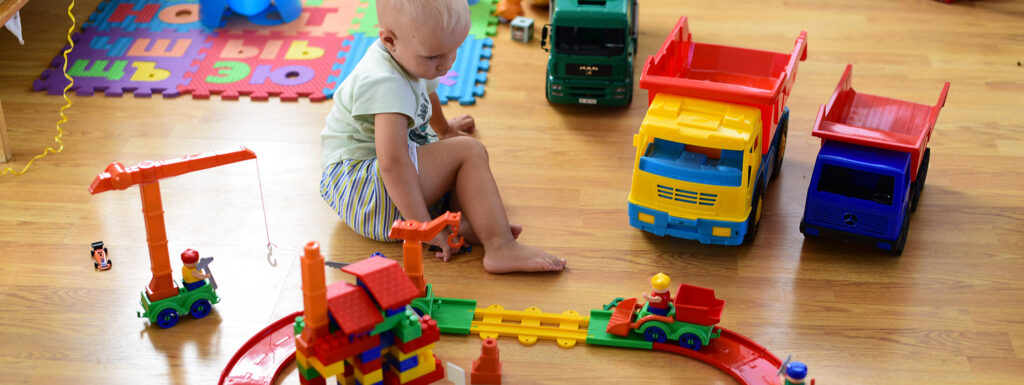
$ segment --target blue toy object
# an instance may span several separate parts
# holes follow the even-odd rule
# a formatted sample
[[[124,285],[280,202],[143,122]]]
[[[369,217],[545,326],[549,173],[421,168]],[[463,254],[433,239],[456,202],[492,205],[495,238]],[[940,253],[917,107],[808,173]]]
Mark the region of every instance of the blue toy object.
[[[456,60],[451,70],[456,81],[450,85],[441,82],[438,87],[436,92],[442,104],[446,104],[450,100],[457,100],[460,105],[470,105],[475,104],[476,98],[484,95],[484,85],[487,80],[487,75],[493,42],[491,38],[480,39],[469,36],[458,49]]]
[[[301,13],[302,7],[301,0],[199,0],[200,8],[200,22],[205,26],[212,29],[222,27],[225,23],[227,17],[233,12],[246,17],[251,23],[268,26],[288,23],[298,18]]]

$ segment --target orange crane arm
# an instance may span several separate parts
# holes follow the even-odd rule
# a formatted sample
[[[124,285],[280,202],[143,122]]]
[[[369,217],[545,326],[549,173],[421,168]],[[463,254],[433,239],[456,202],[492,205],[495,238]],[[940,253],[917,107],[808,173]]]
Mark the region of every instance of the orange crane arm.
[[[120,163],[114,162],[107,166],[106,170],[95,178],[89,188],[90,194],[96,194],[112,190],[123,190],[134,185],[149,183],[161,179],[180,175],[191,172],[256,158],[256,154],[251,150],[241,146],[236,149],[198,154],[162,161],[144,161],[133,167],[126,168]]]
[[[139,185],[150,259],[152,276],[146,292],[147,297],[153,302],[176,296],[179,292],[177,286],[173,280],[167,241],[159,183],[161,179],[241,161],[257,158],[253,151],[242,146],[236,149],[192,155],[163,161],[144,161],[133,167],[126,168],[120,163],[114,162],[107,166],[106,170],[95,178],[89,188],[91,195],[113,190],[123,190],[135,185]]]
[[[458,242],[453,242],[454,238],[458,238],[458,230],[461,217],[461,212],[447,212],[428,223],[411,220],[400,221],[396,220],[393,224],[389,237],[393,239],[401,239],[407,241],[428,242],[434,238],[440,231],[446,227],[451,226],[453,230],[452,236],[450,236],[448,241],[450,246],[454,248],[460,247],[463,243],[463,239]]]
[[[422,253],[422,243],[431,241],[445,227],[452,226],[452,233],[447,240],[449,246],[456,250],[464,244],[464,238],[459,237],[458,232],[461,216],[461,212],[447,212],[428,223],[411,220],[402,221],[396,220],[393,224],[388,238],[404,240],[403,247],[403,260],[406,273],[420,292],[420,296],[425,295],[425,280],[423,276]]]

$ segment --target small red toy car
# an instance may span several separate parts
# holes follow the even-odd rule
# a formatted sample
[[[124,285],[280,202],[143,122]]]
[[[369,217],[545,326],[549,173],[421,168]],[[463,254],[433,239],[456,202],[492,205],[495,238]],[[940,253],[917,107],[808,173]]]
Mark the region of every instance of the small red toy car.
[[[112,266],[112,262],[108,256],[108,249],[104,245],[102,241],[98,241],[91,244],[92,248],[91,255],[94,261],[94,269],[99,270],[109,270]]]

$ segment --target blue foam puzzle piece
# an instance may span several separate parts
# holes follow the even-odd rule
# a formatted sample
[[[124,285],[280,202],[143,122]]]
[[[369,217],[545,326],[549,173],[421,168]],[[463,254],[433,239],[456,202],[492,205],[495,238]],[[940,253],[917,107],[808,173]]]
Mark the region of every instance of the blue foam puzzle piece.
[[[437,93],[442,104],[446,104],[449,100],[457,100],[462,105],[471,105],[476,103],[476,97],[484,95],[484,85],[488,79],[485,72],[489,70],[489,61],[492,55],[493,40],[489,38],[480,39],[469,36],[458,49],[457,58],[452,68],[457,74],[454,85],[439,84]]]
[[[351,39],[346,39],[343,43],[343,47],[347,47],[347,51],[343,49],[338,55],[338,58],[344,58],[343,63],[333,65],[332,70],[338,72],[327,77],[328,84],[324,89],[324,95],[330,98],[342,82],[352,71],[365,54],[371,45],[377,40],[377,36],[369,36],[359,32],[352,34]]]

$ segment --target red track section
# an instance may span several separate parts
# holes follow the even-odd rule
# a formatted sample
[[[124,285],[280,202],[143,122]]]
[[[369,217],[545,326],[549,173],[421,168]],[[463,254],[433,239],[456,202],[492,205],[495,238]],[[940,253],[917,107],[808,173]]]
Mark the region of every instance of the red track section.
[[[271,324],[249,339],[234,355],[222,371],[218,385],[271,385],[282,369],[290,363],[294,358],[295,351],[293,326],[295,317],[303,315],[303,311],[297,311]]]
[[[683,355],[705,362],[727,373],[742,384],[754,385],[758,384],[771,385],[780,385],[780,378],[777,373],[782,364],[781,360],[762,346],[743,336],[727,329],[721,328],[721,335],[699,351],[684,348],[678,345],[662,343],[653,343],[653,350],[665,351]]]
[[[721,335],[699,351],[684,348],[675,344],[653,343],[653,350],[670,352],[690,357],[707,363],[727,373],[743,385],[780,385],[778,372],[783,362],[761,345],[741,335],[721,327]],[[282,369],[294,359],[295,352],[293,323],[296,316],[302,315],[303,311],[297,311],[275,322],[262,330],[247,341],[230,360],[222,372],[218,385],[271,385]]]

